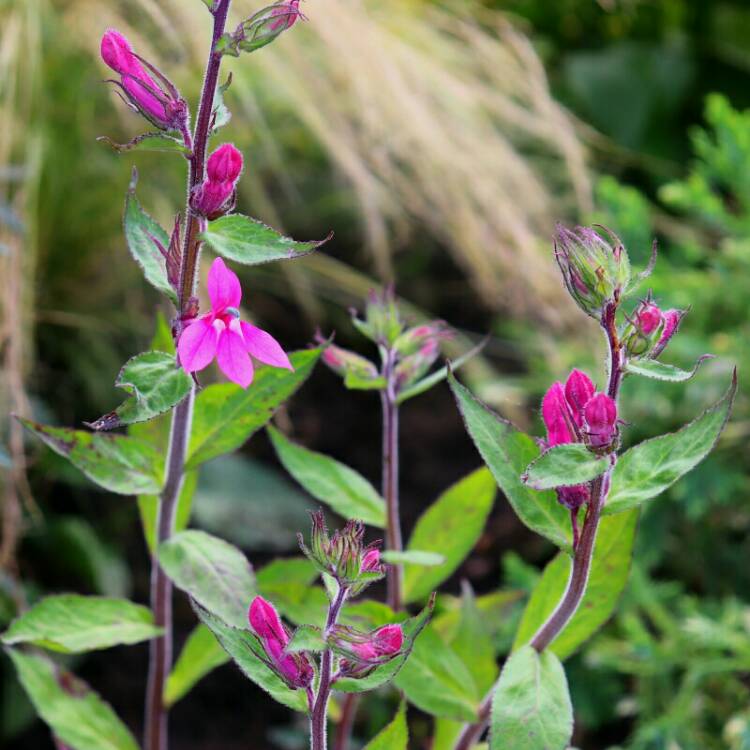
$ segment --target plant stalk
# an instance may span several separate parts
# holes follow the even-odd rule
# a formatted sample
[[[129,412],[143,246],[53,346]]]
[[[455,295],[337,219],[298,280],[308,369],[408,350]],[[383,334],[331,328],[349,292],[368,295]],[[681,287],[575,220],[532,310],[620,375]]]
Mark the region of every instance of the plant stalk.
[[[612,467],[591,483],[591,496],[578,542],[575,546],[568,585],[562,598],[555,609],[531,640],[530,645],[540,654],[560,634],[575,614],[585,593],[594,552],[596,537],[602,512],[610,486],[610,478],[616,456],[612,454]],[[607,393],[613,400],[617,401],[624,372],[623,354],[616,327],[617,302],[607,307],[603,314],[602,324],[608,343],[608,367],[609,373]],[[478,722],[464,726],[455,744],[455,750],[468,750],[479,741],[489,722],[495,685],[483,699],[478,714]]]
[[[150,602],[155,624],[163,629],[164,634],[150,642],[149,665],[146,699],[144,739],[144,750],[168,750],[168,712],[163,700],[164,687],[172,664],[172,586],[158,562],[158,546],[172,535],[177,504],[184,478],[184,467],[191,428],[195,388],[193,387],[187,397],[174,408],[169,438],[166,480],[159,502],[156,541],[152,556],[152,565]],[[186,223],[181,259],[178,320],[182,320],[191,314],[193,296],[195,291],[200,245],[199,235],[200,219],[189,209],[190,193],[204,178],[206,155],[211,126],[214,97],[222,58],[215,51],[216,42],[223,33],[231,0],[219,0],[214,11],[213,33],[193,137],[193,147],[189,162]]]
[[[311,715],[311,750],[327,750],[327,712],[332,684],[332,668],[333,654],[329,648],[322,654],[320,670],[320,677],[317,695],[313,704]],[[347,588],[339,586],[337,594],[329,609],[324,635],[326,639],[330,634],[331,630],[336,623],[348,592]]]

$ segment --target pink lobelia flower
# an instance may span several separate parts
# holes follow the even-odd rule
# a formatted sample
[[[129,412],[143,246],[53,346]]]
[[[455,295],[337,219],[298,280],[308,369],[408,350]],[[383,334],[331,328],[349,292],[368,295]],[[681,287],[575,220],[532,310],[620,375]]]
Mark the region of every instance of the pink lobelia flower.
[[[671,309],[663,312],[664,325],[658,341],[655,345],[650,354],[652,358],[658,357],[663,351],[673,336],[677,331],[683,318],[687,314],[687,310]]]
[[[396,624],[391,624],[380,628],[370,634],[364,641],[352,643],[350,647],[353,653],[361,660],[367,662],[373,662],[382,660],[386,658],[395,656],[401,649],[403,642],[403,632],[401,626]]]
[[[593,447],[598,448],[608,446],[614,439],[617,432],[617,406],[613,399],[603,393],[598,393],[589,400],[584,409],[584,415],[589,441]]]
[[[248,387],[252,381],[254,372],[251,356],[259,361],[272,366],[293,370],[291,363],[279,344],[270,334],[240,319],[238,309],[242,295],[238,276],[227,268],[222,258],[216,258],[209,269],[207,289],[211,304],[211,311],[189,323],[180,336],[177,349],[180,363],[184,370],[190,373],[203,370],[215,357],[219,367],[228,378],[244,388]]]
[[[187,106],[174,85],[153,66],[139,58],[134,52],[127,39],[115,29],[108,29],[102,37],[100,51],[102,59],[111,69],[120,74],[121,79],[119,83],[131,107],[137,110],[157,127],[164,129],[183,129],[187,122]],[[147,72],[146,67],[159,79],[159,83]]]
[[[225,143],[218,147],[209,157],[206,164],[206,174],[209,181],[216,182],[236,182],[240,175],[243,167],[243,160],[241,152],[231,143]]]
[[[547,430],[547,443],[549,447],[576,441],[575,433],[572,428],[573,416],[566,398],[563,383],[555,382],[546,392],[542,402],[542,417]]]
[[[580,428],[583,423],[583,408],[595,392],[595,387],[593,382],[585,373],[577,369],[571,371],[565,384],[565,398],[571,409],[574,422]]]
[[[662,312],[657,305],[650,303],[645,303],[642,307],[636,314],[637,323],[640,330],[644,335],[649,336],[661,325],[663,318]]]
[[[219,147],[209,156],[206,166],[206,179],[192,191],[190,203],[193,210],[200,215],[212,220],[218,218],[232,209],[236,186],[243,167],[243,158],[241,152],[232,144],[227,143]]]
[[[269,30],[273,32],[277,32],[286,30],[292,27],[299,18],[303,17],[299,7],[300,0],[286,0],[273,7],[270,13],[271,20],[269,24]]]
[[[284,653],[290,637],[283,625],[276,610],[270,602],[259,596],[252,601],[248,613],[248,618],[251,628],[260,639],[264,649],[270,661],[270,666],[293,688],[304,688],[310,685],[314,675],[312,667],[303,653]]]

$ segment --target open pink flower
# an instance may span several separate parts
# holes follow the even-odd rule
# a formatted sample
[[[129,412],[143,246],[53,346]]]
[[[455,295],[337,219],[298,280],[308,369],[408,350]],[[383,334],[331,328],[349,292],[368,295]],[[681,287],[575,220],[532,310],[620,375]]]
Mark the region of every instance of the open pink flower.
[[[188,373],[203,370],[215,357],[219,367],[228,378],[244,388],[248,387],[252,381],[254,372],[251,356],[259,361],[272,366],[293,370],[291,363],[279,344],[271,335],[257,327],[240,320],[238,308],[243,296],[238,278],[219,257],[212,263],[208,276],[207,290],[211,303],[211,311],[191,322],[180,336],[177,349],[181,366]]]

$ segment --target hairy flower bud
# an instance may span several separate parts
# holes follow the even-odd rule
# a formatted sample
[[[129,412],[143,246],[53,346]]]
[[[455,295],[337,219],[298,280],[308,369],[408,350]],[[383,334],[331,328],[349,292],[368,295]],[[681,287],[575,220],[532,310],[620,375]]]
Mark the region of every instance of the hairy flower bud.
[[[223,34],[217,46],[217,52],[238,56],[241,51],[252,52],[274,41],[280,34],[289,29],[300,19],[305,18],[299,8],[299,0],[278,0],[280,1],[263,8],[241,23],[232,34]]]
[[[206,165],[206,173],[208,181],[215,182],[227,182],[236,183],[241,173],[243,166],[243,158],[241,153],[232,143],[225,143],[218,147],[208,158]]]
[[[367,634],[350,627],[337,625],[333,630],[330,642],[333,649],[341,656],[340,669],[343,675],[355,677],[363,677],[370,673],[376,666],[386,663],[399,655],[403,646],[404,637],[401,625],[395,624],[389,624]]]
[[[282,623],[276,610],[270,602],[259,596],[252,601],[248,613],[250,627],[260,640],[268,658],[267,665],[272,669],[293,689],[306,688],[312,683],[314,672],[309,660],[303,652],[295,653],[286,653],[285,649],[290,639],[290,635]]]
[[[218,218],[230,210],[235,192],[235,184],[229,181],[221,182],[212,182],[207,180],[195,187],[191,194],[190,207],[199,215],[211,220]]]
[[[650,354],[651,358],[656,358],[661,354],[668,344],[672,337],[678,330],[682,320],[687,313],[687,310],[671,309],[663,312],[663,318],[664,324],[658,340],[652,349]]]
[[[578,227],[572,231],[558,224],[555,240],[555,255],[568,291],[584,312],[600,321],[606,307],[619,302],[620,294],[630,281],[630,264],[626,250],[616,235],[606,229],[610,242],[588,227]]]
[[[363,387],[367,385],[372,387],[381,377],[375,364],[366,358],[352,351],[337,346],[328,342],[319,332],[316,336],[316,342],[324,347],[322,357],[323,362],[334,372],[345,378],[345,384],[352,388]]]
[[[157,68],[134,53],[127,39],[115,29],[108,29],[102,37],[100,50],[102,59],[111,69],[120,74],[120,82],[114,81],[123,90],[123,98],[133,110],[138,111],[159,129],[184,131],[187,127],[188,113],[187,105],[176,88]]]
[[[451,338],[452,334],[446,325],[444,321],[437,320],[410,328],[400,335],[394,344],[394,349],[401,357],[407,357],[418,352],[427,344]]]
[[[577,369],[573,369],[569,375],[565,385],[565,398],[571,410],[573,420],[579,429],[583,423],[583,408],[589,400],[594,394],[596,389],[593,382],[585,373]]]
[[[402,360],[396,367],[394,371],[397,391],[402,389],[416,382],[426,374],[438,358],[440,354],[440,346],[438,340],[432,339],[425,342],[418,351]]]
[[[589,400],[584,409],[584,416],[588,439],[591,446],[595,448],[604,448],[611,445],[617,434],[617,408],[614,400],[605,394],[600,393],[595,395]]]
[[[565,390],[561,382],[555,382],[546,392],[542,402],[542,416],[547,432],[547,445],[551,447],[576,441],[576,435],[573,426],[573,417],[565,395]]]

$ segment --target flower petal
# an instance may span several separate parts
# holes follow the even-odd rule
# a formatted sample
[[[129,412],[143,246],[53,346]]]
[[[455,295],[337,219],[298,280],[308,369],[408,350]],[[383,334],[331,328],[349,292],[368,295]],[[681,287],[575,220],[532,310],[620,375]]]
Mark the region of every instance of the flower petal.
[[[223,373],[232,381],[244,388],[249,386],[253,378],[253,366],[246,349],[242,335],[234,325],[234,320],[232,325],[224,330],[219,336],[217,348],[217,362]]]
[[[212,360],[216,354],[218,334],[209,317],[205,316],[190,324],[181,334],[178,343],[178,353],[181,366],[187,372],[194,372],[204,369]]]
[[[222,258],[216,258],[213,262],[209,271],[207,283],[207,289],[214,313],[218,314],[228,307],[238,307],[241,301],[242,293],[238,277],[234,272],[228,269]]]
[[[257,327],[245,322],[241,322],[241,329],[247,350],[256,360],[275,367],[285,368],[294,371],[288,357],[279,344],[270,334]]]

